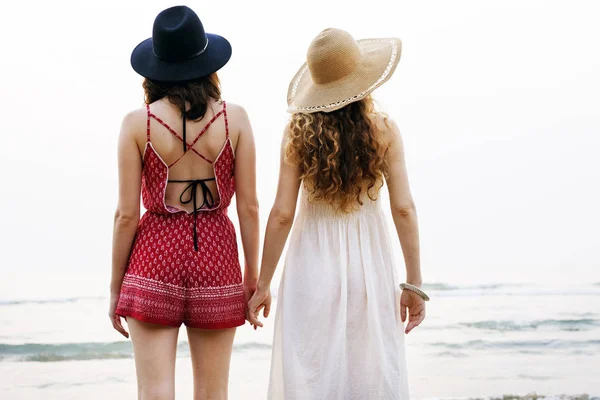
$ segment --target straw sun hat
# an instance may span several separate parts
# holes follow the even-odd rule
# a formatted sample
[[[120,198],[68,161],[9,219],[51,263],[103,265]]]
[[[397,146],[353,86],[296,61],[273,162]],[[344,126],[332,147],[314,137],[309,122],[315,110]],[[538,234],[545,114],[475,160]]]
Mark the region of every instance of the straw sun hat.
[[[355,40],[348,32],[337,29],[325,29],[310,44],[307,54],[307,61],[295,75],[289,86],[288,93],[288,113],[299,113],[329,112],[342,108],[348,104],[362,99],[384,83],[391,77],[396,68],[400,58],[402,44],[400,39],[394,38],[370,39]]]

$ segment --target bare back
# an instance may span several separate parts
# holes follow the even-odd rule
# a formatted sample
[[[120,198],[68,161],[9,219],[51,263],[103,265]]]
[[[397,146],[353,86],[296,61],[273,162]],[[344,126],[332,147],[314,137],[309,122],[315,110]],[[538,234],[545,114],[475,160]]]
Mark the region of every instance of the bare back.
[[[239,106],[228,104],[225,111],[224,102],[213,101],[208,105],[206,113],[202,119],[195,121],[186,120],[186,153],[183,146],[183,127],[181,113],[177,107],[164,98],[149,106],[150,113],[149,124],[151,135],[150,143],[158,154],[169,168],[167,188],[165,194],[165,204],[185,211],[189,213],[193,212],[195,206],[191,203],[182,203],[186,196],[182,195],[191,180],[203,180],[211,194],[214,203],[218,203],[220,199],[216,183],[212,180],[215,176],[213,164],[218,158],[225,145],[227,140],[231,140],[231,145],[235,153],[241,130],[239,118]],[[142,156],[144,156],[147,140],[145,136],[138,138],[137,142]],[[192,196],[189,192],[187,197]]]

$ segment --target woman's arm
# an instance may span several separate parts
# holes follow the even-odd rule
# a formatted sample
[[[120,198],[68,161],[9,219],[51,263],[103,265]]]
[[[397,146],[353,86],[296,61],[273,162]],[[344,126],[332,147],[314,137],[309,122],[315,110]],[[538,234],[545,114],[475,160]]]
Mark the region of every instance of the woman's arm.
[[[388,163],[388,172],[387,183],[389,191],[390,205],[392,214],[398,237],[400,241],[405,262],[407,275],[407,282],[420,287],[422,282],[420,263],[419,237],[417,217],[415,205],[410,191],[407,173],[406,169],[403,145],[399,130],[397,126],[393,121],[389,120],[391,139],[389,147],[386,155]]]
[[[402,140],[398,127],[393,121],[388,120],[390,139],[390,143],[386,155],[388,163],[388,173],[387,182],[389,193],[391,210],[398,237],[400,241],[406,267],[407,282],[419,287],[422,285],[420,262],[419,236],[416,210],[409,186]],[[409,312],[409,322],[405,331],[407,333],[420,324],[425,316],[425,305],[424,300],[413,292],[403,291],[400,306],[402,322],[406,321],[407,307]]]
[[[294,219],[299,189],[301,182],[298,169],[285,161],[285,147],[288,135],[286,130],[282,142],[280,160],[280,172],[276,199],[270,213],[266,229],[260,274],[256,293],[249,303],[249,320],[253,325],[262,327],[262,323],[257,320],[259,311],[264,307],[264,318],[268,317],[270,310],[270,284],[277,266],[290,231]]]
[[[258,264],[259,242],[259,207],[256,190],[256,154],[254,138],[250,122],[244,109],[240,107],[240,131],[237,143],[235,166],[236,203],[240,226],[240,231],[245,260],[244,283],[245,296],[247,302],[255,290],[258,277]]]
[[[127,333],[123,328],[119,317],[114,314],[133,241],[135,236],[140,215],[140,199],[142,163],[138,146],[135,137],[135,128],[138,123],[135,111],[127,115],[123,121],[120,134],[118,148],[119,198],[114,220],[112,259],[112,273],[110,286],[111,300],[109,315],[114,327],[120,332],[127,337]]]

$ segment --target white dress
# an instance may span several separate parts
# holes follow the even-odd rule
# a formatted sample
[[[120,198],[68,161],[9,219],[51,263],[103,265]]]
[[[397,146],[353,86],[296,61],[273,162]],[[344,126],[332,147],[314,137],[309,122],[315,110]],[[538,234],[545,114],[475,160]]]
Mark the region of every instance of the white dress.
[[[303,189],[299,214],[294,224],[278,295],[268,398],[272,400],[409,400],[405,358],[403,324],[400,319],[398,277],[385,216],[378,201],[365,200],[361,209],[345,215],[326,205],[309,203]]]

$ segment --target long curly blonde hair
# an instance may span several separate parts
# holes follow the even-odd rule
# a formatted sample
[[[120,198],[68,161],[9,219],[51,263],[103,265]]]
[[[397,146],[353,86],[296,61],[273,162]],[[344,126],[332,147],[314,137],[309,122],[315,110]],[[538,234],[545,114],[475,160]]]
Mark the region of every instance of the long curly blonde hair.
[[[343,212],[349,212],[363,205],[362,197],[365,192],[371,200],[376,200],[386,174],[387,164],[384,156],[386,148],[383,138],[372,117],[375,112],[371,96],[329,113],[320,112],[308,114],[293,114],[288,125],[289,136],[285,148],[285,160],[298,168],[308,194],[308,201],[315,203],[327,203],[333,205]]]

